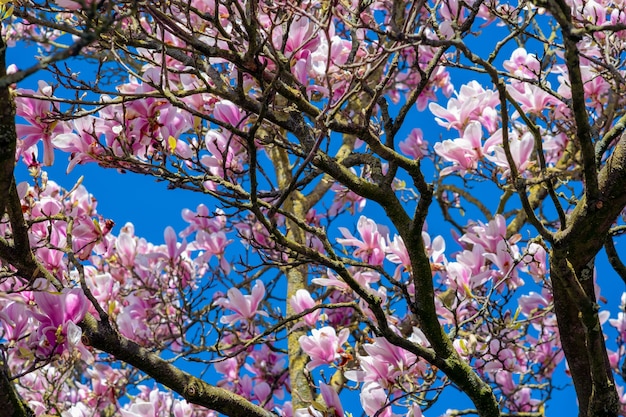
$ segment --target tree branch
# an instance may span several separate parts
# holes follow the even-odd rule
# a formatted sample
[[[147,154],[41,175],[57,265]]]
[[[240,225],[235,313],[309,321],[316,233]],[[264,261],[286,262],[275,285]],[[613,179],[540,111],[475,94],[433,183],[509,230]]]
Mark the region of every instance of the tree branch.
[[[273,413],[258,406],[231,391],[213,386],[200,379],[187,374],[155,354],[118,334],[113,328],[102,322],[98,322],[94,317],[88,314],[80,324],[83,331],[83,343],[94,347],[110,354],[144,372],[158,382],[178,393],[191,403],[196,404],[229,416],[236,417],[244,415],[251,417],[277,417]]]

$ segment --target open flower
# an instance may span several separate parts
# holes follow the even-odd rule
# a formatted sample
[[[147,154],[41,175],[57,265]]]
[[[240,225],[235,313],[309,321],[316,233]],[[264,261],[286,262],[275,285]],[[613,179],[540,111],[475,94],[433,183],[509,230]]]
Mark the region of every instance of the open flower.
[[[293,309],[295,313],[300,313],[310,308],[314,307],[317,303],[313,299],[308,291],[304,289],[299,289],[296,294],[292,296],[290,300],[290,304]],[[320,311],[319,309],[311,313],[305,315],[304,318],[305,323],[309,326],[314,326],[318,319],[320,315]]]
[[[341,347],[347,340],[349,336],[349,329],[342,329],[337,336],[334,327],[326,326],[320,329],[312,329],[312,336],[301,336],[298,340],[303,351],[308,354],[311,360],[307,365],[307,369],[311,370],[318,366],[325,364],[330,364],[340,358],[340,354],[343,350]]]
[[[360,258],[364,261],[372,265],[382,265],[386,255],[386,238],[388,235],[388,230],[383,226],[377,225],[374,221],[363,216],[360,216],[357,226],[357,229],[362,239],[362,241],[353,236],[346,228],[338,227],[344,238],[338,238],[336,241],[345,246],[354,246],[358,248],[354,251],[354,255]]]
[[[265,287],[261,280],[257,280],[250,295],[243,295],[241,291],[236,288],[228,289],[227,296],[216,301],[216,304],[226,309],[232,310],[236,314],[226,315],[221,318],[220,322],[224,324],[234,324],[241,320],[247,321],[254,319],[257,314],[265,316],[269,316],[266,312],[258,309],[260,303],[263,299],[265,295]]]
[[[56,347],[53,353],[61,353],[63,349],[77,344],[80,340],[81,333],[79,328],[75,325],[84,318],[88,308],[88,301],[84,294],[82,289],[77,288],[65,289],[60,293],[44,291],[36,291],[32,294],[40,311],[33,312],[33,316],[41,323],[37,331],[37,335],[44,354],[50,354],[49,347]]]

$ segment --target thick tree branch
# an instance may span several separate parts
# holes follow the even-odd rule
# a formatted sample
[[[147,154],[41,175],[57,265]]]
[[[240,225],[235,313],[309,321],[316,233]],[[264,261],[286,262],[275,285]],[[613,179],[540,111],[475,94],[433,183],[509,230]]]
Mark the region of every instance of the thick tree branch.
[[[580,51],[576,44],[581,40],[581,36],[573,32],[573,26],[571,18],[572,11],[564,0],[547,0],[544,4],[556,19],[561,29],[565,51],[565,63],[567,67],[571,93],[571,108],[576,124],[576,136],[581,148],[582,162],[585,181],[585,196],[590,200],[597,200],[599,193],[596,166],[595,149],[592,141],[591,128],[589,121],[589,114],[586,109],[586,98],[580,65]]]
[[[594,258],[603,245],[613,223],[626,205],[626,140],[621,139],[598,176],[598,198],[590,203],[585,194],[568,218],[568,229],[556,233],[552,255],[552,277],[555,306],[563,348],[569,363],[580,404],[582,416],[617,416],[617,395],[598,317],[592,273]],[[580,286],[583,292],[573,291]]]
[[[276,417],[273,413],[253,404],[246,399],[228,390],[213,386],[200,379],[187,374],[150,351],[123,337],[110,327],[88,314],[80,324],[83,331],[83,342],[105,352],[106,352],[144,372],[158,382],[178,393],[191,403],[196,404],[229,416],[236,417],[244,415],[251,417]]]
[[[604,245],[604,240],[596,236],[606,236],[617,218],[626,205],[626,138],[622,137],[616,145],[613,152],[598,175],[598,198],[594,201],[590,201],[584,195],[569,216],[568,229],[555,233],[555,246],[567,248],[575,270],[580,269],[590,261]]]

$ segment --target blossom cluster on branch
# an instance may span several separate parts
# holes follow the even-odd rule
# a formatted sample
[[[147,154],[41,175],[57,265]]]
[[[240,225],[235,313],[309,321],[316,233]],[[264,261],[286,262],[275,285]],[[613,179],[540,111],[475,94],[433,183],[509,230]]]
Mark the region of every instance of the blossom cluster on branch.
[[[64,417],[111,416],[345,416],[363,411],[367,416],[476,415],[543,416],[566,364],[583,417],[625,415],[626,397],[619,383],[626,351],[626,294],[620,305],[603,308],[594,258],[604,247],[617,280],[626,274],[615,245],[625,229],[626,185],[626,60],[626,11],[619,0],[456,1],[324,0],[320,1],[216,0],[120,1],[104,0],[18,1],[2,21],[0,99],[12,104],[0,114],[0,172],[0,301],[1,383],[14,390],[13,407]],[[47,166],[61,164],[71,171],[86,165],[145,175],[206,197],[206,203],[181,212],[187,228],[164,227],[162,244],[136,236],[133,224],[117,225],[96,210],[96,200],[80,182],[64,187],[48,177]],[[6,48],[38,47],[38,64],[22,68],[7,61]],[[441,409],[440,398],[455,388],[470,399],[473,409]],[[21,86],[32,75],[40,78],[36,90]],[[29,181],[16,182],[14,170],[28,170]],[[360,407],[348,403],[353,391],[359,394]]]

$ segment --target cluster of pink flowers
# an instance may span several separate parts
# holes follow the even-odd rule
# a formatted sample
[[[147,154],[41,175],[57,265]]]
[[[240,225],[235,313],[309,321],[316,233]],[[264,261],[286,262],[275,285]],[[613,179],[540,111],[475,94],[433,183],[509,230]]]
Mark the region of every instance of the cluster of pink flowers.
[[[142,27],[142,33],[179,54],[137,48],[135,58],[145,64],[109,93],[95,98],[97,105],[68,117],[53,85],[40,81],[37,90],[15,88],[18,146],[17,156],[36,177],[35,185],[17,184],[33,254],[51,277],[13,278],[14,268],[0,279],[0,334],[13,373],[20,376],[20,393],[39,415],[52,411],[65,417],[81,417],[113,409],[123,416],[213,416],[157,386],[140,385],[131,395],[124,388],[139,379],[132,371],[109,362],[82,342],[79,324],[88,313],[100,320],[103,311],[120,335],[150,349],[184,354],[205,350],[218,380],[216,384],[282,416],[344,416],[344,408],[325,371],[340,371],[360,392],[361,406],[367,416],[421,416],[419,393],[442,389],[437,371],[417,355],[390,343],[376,331],[380,319],[359,294],[373,295],[386,315],[386,326],[421,348],[430,344],[408,315],[416,296],[413,265],[401,234],[361,214],[353,230],[331,224],[365,212],[367,199],[340,183],[319,185],[329,193],[301,219],[280,214],[281,175],[264,168],[281,158],[296,166],[306,159],[302,143],[293,142],[286,121],[300,99],[326,114],[341,114],[357,127],[361,114],[352,105],[367,106],[362,90],[398,105],[418,91],[413,105],[420,112],[428,110],[451,137],[441,140],[429,131],[414,128],[402,137],[387,137],[384,145],[363,137],[345,139],[354,155],[379,158],[382,174],[402,170],[375,151],[377,145],[406,165],[412,160],[434,165],[439,177],[491,180],[501,187],[517,172],[524,180],[537,176],[539,136],[548,167],[554,166],[568,145],[572,94],[567,67],[560,57],[545,59],[520,46],[498,67],[510,104],[503,104],[497,90],[474,80],[455,87],[448,69],[456,57],[440,48],[458,41],[463,24],[476,16],[485,26],[507,16],[516,23],[525,9],[536,9],[482,1],[479,7],[456,0],[444,0],[414,13],[435,18],[413,20],[421,29],[410,37],[400,32],[388,1],[309,3],[301,9],[288,2],[260,2],[255,11],[256,42],[264,46],[241,68],[227,61],[228,54],[206,57],[206,68],[190,68],[196,57],[181,34],[189,35],[206,46],[249,58],[251,38],[227,36],[244,32],[237,24],[245,19],[218,1],[191,1],[185,10],[171,6],[166,17],[179,21],[179,34],[148,16],[120,19],[119,31]],[[552,305],[546,247],[537,242],[522,242],[520,234],[507,237],[507,219],[498,213],[488,220],[461,224],[462,235],[449,239],[423,229],[422,237],[433,281],[437,317],[458,352],[495,389],[504,410],[536,413],[540,403],[531,386],[541,387],[563,359]],[[68,171],[87,163],[148,173],[175,166],[186,187],[240,206],[231,213],[201,205],[182,211],[188,226],[179,232],[165,227],[162,244],[154,244],[137,235],[131,222],[114,231],[114,223],[96,213],[96,201],[80,183],[68,191],[49,179],[41,167],[54,164],[55,150],[69,154]],[[307,225],[306,249],[323,255],[335,244],[337,258],[346,266],[342,273],[311,263],[309,285],[289,297],[275,297],[283,284],[263,271],[253,274],[254,263],[290,268],[296,257],[276,241],[277,232],[289,232],[289,221]],[[603,119],[612,87],[599,60],[605,55],[622,56],[617,42],[626,40],[626,31],[594,31],[579,42],[583,88],[595,122]],[[308,359],[306,369],[327,407],[292,409],[285,346],[288,331],[302,331],[298,344]],[[626,24],[626,14],[618,1],[573,1],[573,26]],[[618,331],[617,348],[608,355],[615,371],[626,352],[626,314],[601,313],[603,324]],[[3,29],[9,44],[27,35],[46,43],[58,39],[62,32],[19,23]],[[93,0],[54,0],[51,10],[62,10],[57,19],[75,26],[83,13],[97,5]],[[367,128],[385,137],[395,130],[382,100],[371,103]],[[301,119],[323,132],[320,149],[335,150],[334,120],[312,117],[312,110]],[[373,182],[374,167],[363,161],[345,169],[364,183]],[[82,380],[63,384],[63,374],[85,368]],[[0,224],[0,235],[11,240],[11,226],[5,218]],[[401,173],[395,178],[396,192],[409,189]],[[294,179],[297,192],[306,193],[310,184],[299,184],[304,174]],[[239,245],[239,263],[227,252],[234,242]],[[255,213],[243,212],[253,197],[259,202]],[[260,117],[260,100],[273,119]],[[46,397],[58,386],[54,408]],[[322,242],[325,233],[340,235],[332,242]],[[299,319],[283,315],[286,303]],[[503,111],[510,111],[508,125],[503,126]],[[536,120],[536,131],[527,127],[527,120]],[[274,95],[265,96],[270,79]],[[259,210],[273,228],[258,219]]]

